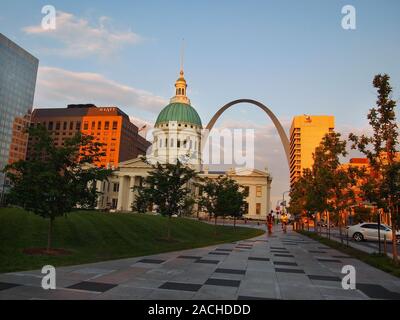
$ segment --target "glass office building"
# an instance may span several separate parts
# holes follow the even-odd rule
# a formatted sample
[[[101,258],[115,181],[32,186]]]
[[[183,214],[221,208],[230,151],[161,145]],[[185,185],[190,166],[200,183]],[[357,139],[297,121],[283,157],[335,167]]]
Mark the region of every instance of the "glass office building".
[[[30,115],[32,108],[39,60],[33,56],[6,37],[0,33],[0,171],[9,163],[25,158],[27,149],[28,137],[25,131],[26,126],[29,125]],[[0,172],[0,195],[2,195],[7,188],[7,180],[4,174]]]

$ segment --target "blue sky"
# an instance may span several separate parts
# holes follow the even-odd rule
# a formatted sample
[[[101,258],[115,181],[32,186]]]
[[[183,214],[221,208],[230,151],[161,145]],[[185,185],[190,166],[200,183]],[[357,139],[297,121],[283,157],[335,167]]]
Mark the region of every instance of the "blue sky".
[[[0,31],[39,58],[41,67],[35,102],[36,107],[61,107],[70,102],[93,102],[107,104],[116,104],[132,116],[152,122],[164,102],[172,96],[174,82],[178,74],[181,39],[185,37],[185,70],[191,101],[206,124],[218,107],[236,98],[254,98],[268,105],[287,127],[292,117],[298,114],[335,114],[337,128],[366,128],[366,114],[374,102],[376,96],[371,84],[373,76],[378,73],[387,73],[391,76],[395,100],[400,99],[400,18],[400,1],[389,1],[320,1],[316,0],[294,1],[114,1],[43,1],[1,0]],[[279,149],[279,140],[271,134],[272,124],[259,110],[243,105],[227,111],[219,123],[228,125],[241,124],[265,130],[267,139],[259,144],[260,153],[275,177],[273,193],[279,194],[286,189],[287,168],[278,163],[283,159],[283,148],[276,157],[271,149]],[[52,36],[31,29],[40,25],[43,15],[40,10],[47,4],[54,5],[58,12],[67,13],[59,27],[66,29]],[[341,9],[346,3],[356,7],[357,30],[344,30],[341,26]],[[94,89],[89,90],[86,85],[94,87],[100,83],[105,89],[97,95]],[[57,86],[65,78],[72,83],[62,88]],[[96,50],[86,52],[85,45],[92,45]],[[109,85],[115,96],[105,92]],[[111,38],[115,40],[110,46],[107,41]],[[85,21],[82,28],[78,27],[80,21]]]

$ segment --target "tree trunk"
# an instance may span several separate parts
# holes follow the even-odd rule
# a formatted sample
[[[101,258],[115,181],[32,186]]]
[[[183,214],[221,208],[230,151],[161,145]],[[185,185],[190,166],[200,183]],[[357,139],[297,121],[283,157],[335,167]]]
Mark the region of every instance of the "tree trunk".
[[[396,264],[398,263],[397,243],[396,231],[397,219],[397,215],[394,211],[392,206],[390,206],[390,211],[392,223],[392,249],[393,259]]]
[[[54,219],[52,216],[49,221],[48,232],[47,250],[49,252],[51,249],[52,241],[53,225]]]
[[[234,215],[234,227],[236,230],[236,217]]]
[[[170,214],[168,218],[167,233],[167,239],[170,240],[171,240],[171,233],[170,226],[171,220],[171,216]]]
[[[216,214],[214,218],[215,232],[215,237],[217,234],[217,216]]]
[[[341,243],[343,246],[343,240],[342,225],[342,219],[341,214],[339,211],[338,222],[339,230]]]

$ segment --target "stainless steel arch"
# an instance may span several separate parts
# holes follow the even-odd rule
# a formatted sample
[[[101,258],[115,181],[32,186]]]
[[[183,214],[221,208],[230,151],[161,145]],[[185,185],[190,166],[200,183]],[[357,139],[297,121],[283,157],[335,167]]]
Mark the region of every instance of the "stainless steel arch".
[[[226,110],[234,105],[241,103],[247,103],[255,105],[264,111],[269,117],[273,122],[277,130],[281,140],[287,159],[288,165],[290,168],[290,150],[289,141],[287,136],[281,124],[278,119],[274,114],[268,107],[261,103],[255,100],[249,99],[239,99],[230,102],[225,105],[217,111],[208,124],[206,129],[211,130],[218,119],[222,114]]]

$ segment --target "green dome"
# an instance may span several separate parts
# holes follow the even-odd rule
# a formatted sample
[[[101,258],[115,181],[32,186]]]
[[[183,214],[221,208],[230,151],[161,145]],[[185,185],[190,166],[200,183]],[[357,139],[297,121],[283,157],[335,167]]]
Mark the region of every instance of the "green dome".
[[[197,112],[193,107],[188,104],[175,102],[168,105],[160,112],[156,121],[156,125],[163,123],[167,123],[170,121],[174,121],[186,123],[196,125],[201,127],[202,125],[201,120]]]

